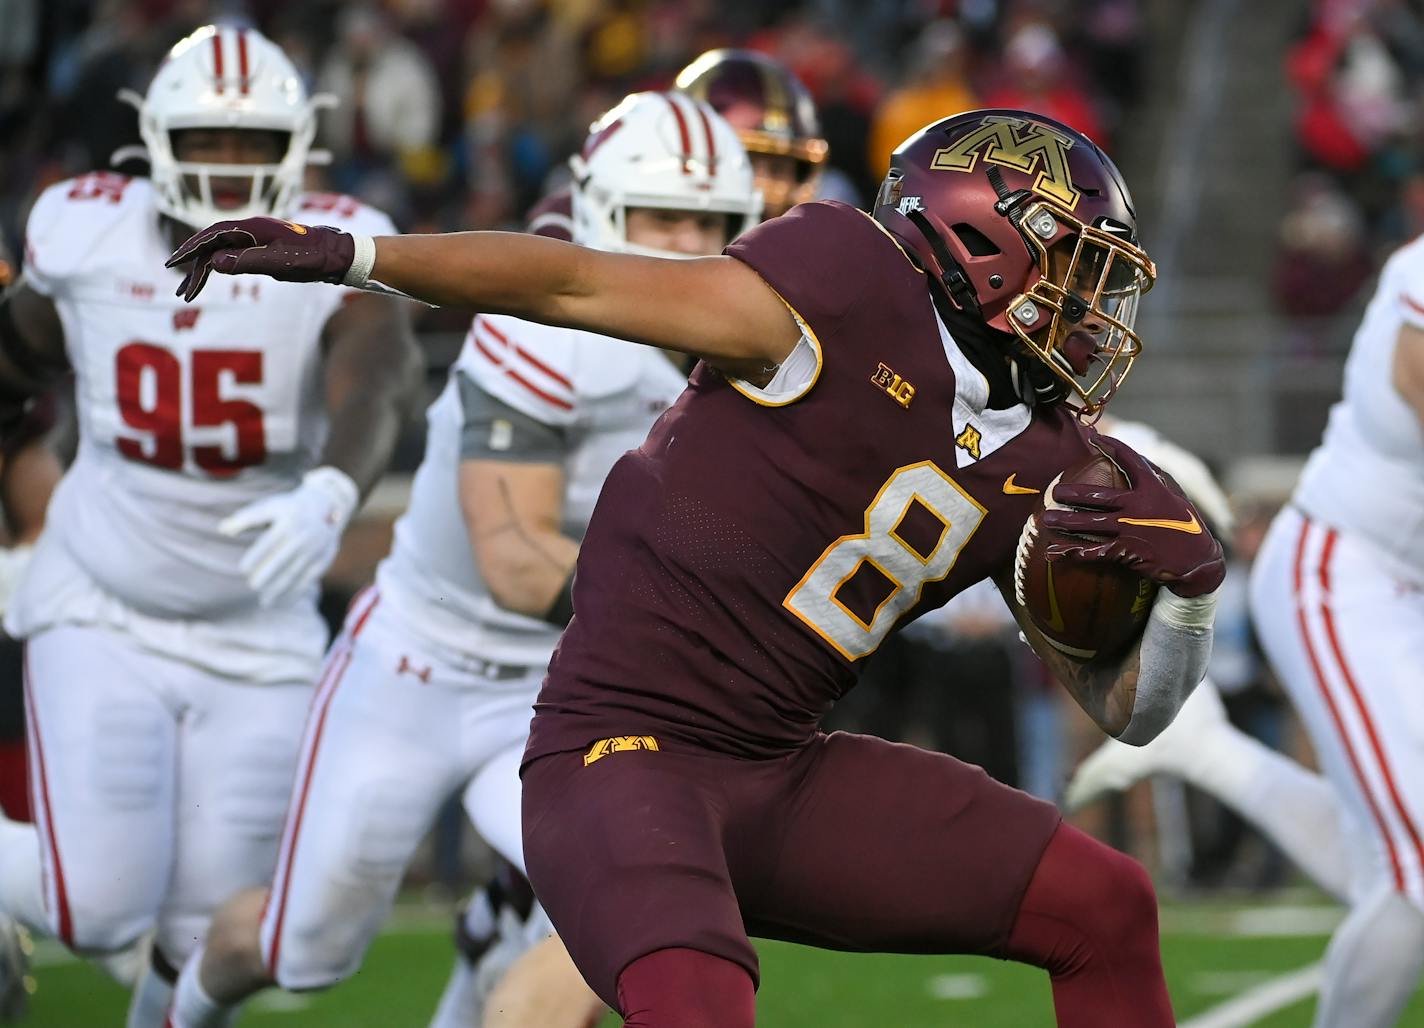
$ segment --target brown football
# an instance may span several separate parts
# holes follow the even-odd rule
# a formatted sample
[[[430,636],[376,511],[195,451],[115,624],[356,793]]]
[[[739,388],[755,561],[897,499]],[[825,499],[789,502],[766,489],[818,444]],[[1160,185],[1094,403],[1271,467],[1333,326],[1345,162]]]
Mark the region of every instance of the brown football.
[[[1017,546],[1015,565],[1015,599],[1049,643],[1068,656],[1081,661],[1115,657],[1137,638],[1151,609],[1158,585],[1122,566],[1064,559],[1050,565],[1045,556],[1047,546],[1054,541],[1071,541],[1075,537],[1042,526],[1043,506],[1026,521]],[[1130,483],[1124,471],[1102,451],[1062,473],[1059,481],[1126,488]],[[1101,538],[1082,535],[1078,540]]]

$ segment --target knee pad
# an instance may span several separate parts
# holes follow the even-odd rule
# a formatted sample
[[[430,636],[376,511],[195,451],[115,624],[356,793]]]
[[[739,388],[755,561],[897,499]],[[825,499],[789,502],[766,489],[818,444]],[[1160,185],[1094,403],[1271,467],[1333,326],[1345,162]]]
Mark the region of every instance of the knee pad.
[[[86,910],[77,904],[71,908],[71,938],[64,941],[77,953],[87,956],[102,956],[116,954],[132,946],[153,927],[155,919],[153,913],[116,910]]]
[[[676,948],[656,951],[632,962],[619,975],[617,988],[620,1011],[625,1019],[625,1028],[753,1028],[755,1019],[755,991],[751,975],[740,964],[696,950]]]
[[[334,986],[354,974],[360,966],[370,939],[352,937],[356,934],[348,927],[334,926],[312,933],[286,932],[275,964],[267,968],[272,980],[283,989],[294,992],[322,990]]]
[[[254,741],[243,761],[223,771],[216,801],[226,829],[242,837],[259,840],[276,840],[281,832],[290,798],[298,756],[289,740],[278,737]]]
[[[168,736],[171,728],[155,710],[143,705],[115,701],[100,707],[95,713],[95,729],[92,735],[93,749],[90,757],[94,792],[114,811],[147,810],[161,802],[171,770]]]

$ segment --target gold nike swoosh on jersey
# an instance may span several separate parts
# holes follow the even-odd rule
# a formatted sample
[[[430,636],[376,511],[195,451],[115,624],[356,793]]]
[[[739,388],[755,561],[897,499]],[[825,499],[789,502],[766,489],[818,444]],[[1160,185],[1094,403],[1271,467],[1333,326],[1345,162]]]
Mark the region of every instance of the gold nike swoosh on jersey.
[[[1045,583],[1049,608],[1047,626],[1052,631],[1062,633],[1066,627],[1060,609],[1053,578],[1053,568],[1051,562],[1045,562]]]
[[[1200,534],[1203,530],[1202,526],[1197,517],[1193,516],[1187,520],[1157,519],[1138,519],[1122,517],[1118,518],[1119,523],[1147,527],[1156,527],[1188,534]]]
[[[1002,488],[1002,492],[1007,495],[1027,495],[1041,493],[1040,489],[1019,486],[1015,484],[1016,473],[1010,475],[1004,482]]]

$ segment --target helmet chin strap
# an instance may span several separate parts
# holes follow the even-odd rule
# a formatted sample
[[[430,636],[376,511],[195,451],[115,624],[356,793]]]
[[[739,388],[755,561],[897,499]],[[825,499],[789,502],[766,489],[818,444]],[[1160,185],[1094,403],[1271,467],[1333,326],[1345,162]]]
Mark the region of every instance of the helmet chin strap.
[[[1008,358],[1011,374],[1018,392],[1025,402],[1034,405],[1056,404],[1066,400],[1069,393],[1068,385],[1053,373],[1036,357],[1016,351],[1010,354]]]
[[[950,253],[937,231],[920,211],[907,211],[904,215],[914,223],[928,243],[941,269],[940,282],[950,297],[960,310],[982,319],[982,311],[972,283],[960,264]]]

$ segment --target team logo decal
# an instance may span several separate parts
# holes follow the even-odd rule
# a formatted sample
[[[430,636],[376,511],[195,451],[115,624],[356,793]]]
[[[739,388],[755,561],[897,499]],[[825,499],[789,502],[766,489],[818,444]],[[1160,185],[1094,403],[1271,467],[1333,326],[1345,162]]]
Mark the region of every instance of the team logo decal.
[[[195,329],[202,308],[187,306],[173,311],[173,327],[175,331]]]
[[[1068,152],[1075,141],[1045,125],[1031,125],[1017,118],[991,115],[985,117],[980,127],[962,137],[949,146],[937,150],[931,162],[932,169],[962,172],[973,172],[981,155],[987,162],[1031,174],[1041,163],[1042,167],[1033,186],[1034,190],[1072,210],[1082,195],[1072,184],[1068,163]]]
[[[660,747],[653,736],[621,736],[599,740],[592,745],[584,756],[585,767],[612,753],[642,750],[658,751]]]
[[[966,451],[973,459],[978,460],[981,455],[982,433],[971,424],[966,424],[965,428],[955,437],[955,445]]]

